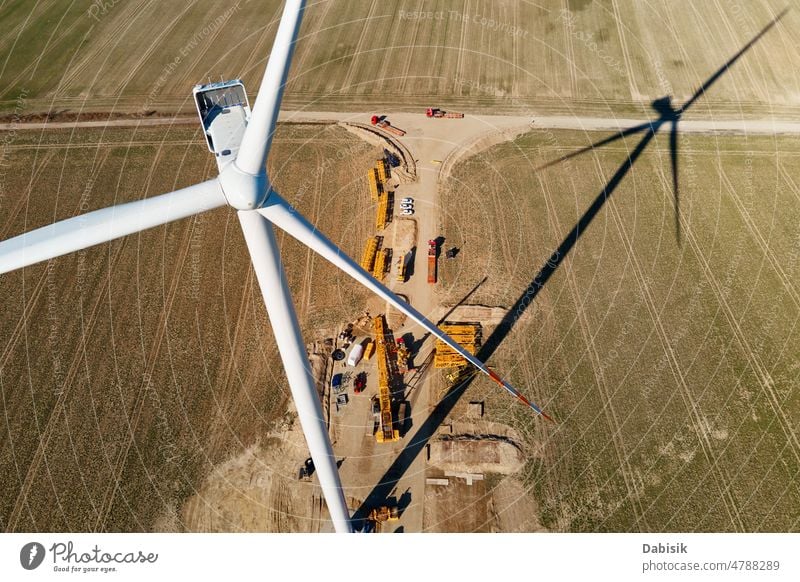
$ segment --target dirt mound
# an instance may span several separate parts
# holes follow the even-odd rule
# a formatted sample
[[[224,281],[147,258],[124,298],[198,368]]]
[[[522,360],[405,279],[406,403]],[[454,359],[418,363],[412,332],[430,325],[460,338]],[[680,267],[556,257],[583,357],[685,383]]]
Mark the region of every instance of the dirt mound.
[[[430,463],[446,471],[462,471],[466,472],[511,474],[517,472],[524,466],[525,456],[519,444],[515,441],[505,436],[493,435],[455,435],[431,442],[429,459]]]
[[[447,321],[479,322],[485,326],[499,324],[508,313],[508,309],[496,306],[474,305],[465,304],[457,306],[453,308],[443,307],[439,308],[436,312],[435,317],[437,321],[446,316]]]

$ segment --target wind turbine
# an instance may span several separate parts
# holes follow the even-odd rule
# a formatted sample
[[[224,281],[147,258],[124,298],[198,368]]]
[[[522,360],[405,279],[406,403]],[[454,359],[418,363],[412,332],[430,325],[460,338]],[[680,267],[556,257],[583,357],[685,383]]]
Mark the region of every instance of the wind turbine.
[[[274,134],[282,96],[305,5],[305,0],[287,0],[252,114],[240,80],[195,87],[194,95],[206,132],[209,149],[215,153],[220,171],[217,178],[159,196],[99,210],[48,225],[0,243],[0,274],[7,272],[226,205],[236,210],[264,300],[301,424],[335,530],[339,532],[352,532],[352,527],[319,398],[309,369],[305,347],[287,283],[272,225],[279,227],[323,257],[412,319],[435,337],[449,345],[469,362],[541,416],[550,419],[519,392],[427,319],[374,278],[324,236],[275,191],[266,173],[266,162]]]

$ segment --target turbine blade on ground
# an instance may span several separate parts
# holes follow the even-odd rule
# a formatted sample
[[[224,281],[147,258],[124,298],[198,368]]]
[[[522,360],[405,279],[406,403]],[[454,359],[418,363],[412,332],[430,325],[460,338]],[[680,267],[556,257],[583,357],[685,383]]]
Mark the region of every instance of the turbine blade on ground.
[[[257,175],[264,173],[267,156],[274,133],[283,93],[297,36],[299,32],[305,4],[305,0],[286,0],[285,6],[263,78],[259,89],[250,120],[243,136],[236,162],[237,167],[248,174]]]
[[[339,533],[351,533],[350,517],[339,476],[336,461],[329,438],[327,424],[321,408],[319,396],[311,374],[305,346],[300,330],[272,226],[265,218],[253,211],[239,211],[238,215],[263,297],[295,405],[314,465],[335,529]]]
[[[782,11],[754,37],[746,44],[699,87],[689,100],[680,108],[679,113],[682,113],[692,106],[694,102],[702,96],[733,64],[757,42],[776,24],[785,16],[789,9],[788,7]]]
[[[354,279],[384,299],[421,326],[428,332],[451,347],[469,362],[537,413],[551,420],[541,409],[527,400],[521,393],[491,370],[410,305],[403,301],[389,289],[379,282],[323,235],[273,190],[270,195],[265,206],[257,211],[271,222],[339,268]]]
[[[4,273],[141,231],[225,205],[226,200],[216,178],[214,179],[166,194],[99,210],[54,223],[7,240],[0,243],[0,273]]]

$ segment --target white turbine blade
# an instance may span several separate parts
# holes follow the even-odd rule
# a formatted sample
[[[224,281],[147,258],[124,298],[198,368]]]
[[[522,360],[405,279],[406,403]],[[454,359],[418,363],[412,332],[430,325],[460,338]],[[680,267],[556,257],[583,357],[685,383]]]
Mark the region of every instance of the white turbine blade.
[[[286,0],[281,20],[247,128],[243,136],[236,162],[237,167],[246,173],[257,175],[264,173],[267,156],[274,133],[286,80],[289,70],[295,42],[299,31],[305,4],[305,0]]]
[[[0,275],[14,270],[173,221],[224,205],[226,200],[216,178],[205,182],[166,194],[99,210],[51,224],[7,240],[0,243]]]
[[[447,344],[481,371],[522,402],[547,419],[553,420],[535,405],[528,401],[521,393],[491,370],[410,305],[402,300],[354,261],[323,235],[273,190],[268,198],[267,205],[257,211],[271,222],[316,252],[360,283],[387,301],[420,325],[435,337]]]
[[[350,533],[352,529],[335,458],[329,439],[327,426],[321,407],[318,393],[311,375],[305,347],[280,259],[279,249],[270,223],[254,211],[239,211],[238,214],[278,347],[301,424],[335,529],[338,533]]]

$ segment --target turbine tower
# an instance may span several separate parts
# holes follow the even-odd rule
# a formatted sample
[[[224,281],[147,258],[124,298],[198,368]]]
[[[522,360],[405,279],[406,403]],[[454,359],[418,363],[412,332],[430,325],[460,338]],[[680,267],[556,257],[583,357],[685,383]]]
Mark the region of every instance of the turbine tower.
[[[217,178],[159,196],[99,210],[48,225],[0,243],[0,274],[30,265],[226,205],[236,210],[274,333],[301,424],[335,530],[339,532],[352,532],[352,527],[320,402],[309,368],[305,347],[287,283],[272,225],[277,226],[316,252],[409,317],[435,337],[449,345],[468,361],[538,414],[550,419],[512,386],[493,372],[415,309],[403,301],[345,254],[285,201],[273,188],[266,171],[266,162],[275,130],[282,96],[305,5],[305,0],[287,0],[255,104],[251,112],[241,80],[195,86],[194,95],[210,151],[214,153],[220,170]]]

